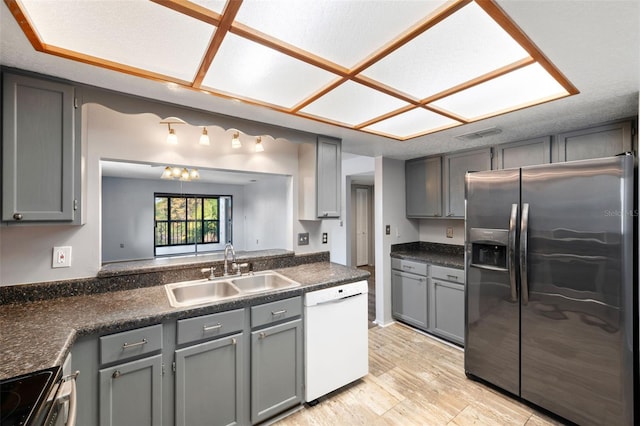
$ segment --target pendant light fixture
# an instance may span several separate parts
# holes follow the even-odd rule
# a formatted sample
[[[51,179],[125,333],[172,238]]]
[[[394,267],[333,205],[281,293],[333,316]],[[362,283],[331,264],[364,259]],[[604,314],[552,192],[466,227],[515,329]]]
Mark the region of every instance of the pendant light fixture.
[[[236,131],[233,135],[233,137],[231,143],[232,148],[236,149],[241,148],[242,145],[240,140],[239,135],[240,135],[238,131]]]
[[[259,135],[256,139],[255,150],[256,153],[260,152],[264,152],[264,147],[262,143],[262,140],[260,136]]]
[[[174,129],[170,125],[182,124],[186,124],[186,122],[179,118],[175,117],[168,117],[159,122],[162,124],[167,124],[168,128],[167,143],[171,145],[178,145],[178,139]]]
[[[209,146],[210,144],[210,140],[208,134],[207,128],[203,126],[203,130],[199,140],[199,144]]]
[[[197,180],[201,177],[197,168],[189,169],[184,167],[172,166],[166,166],[161,176],[161,179],[170,180],[190,181]]]

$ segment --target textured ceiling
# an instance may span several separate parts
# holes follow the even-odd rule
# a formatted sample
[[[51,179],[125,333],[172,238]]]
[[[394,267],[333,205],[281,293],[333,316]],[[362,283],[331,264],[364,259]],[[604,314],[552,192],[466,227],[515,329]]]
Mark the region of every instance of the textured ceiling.
[[[606,1],[521,1],[498,1],[499,5],[549,59],[581,91],[578,95],[420,137],[404,142],[305,119],[251,104],[234,102],[193,91],[168,86],[164,84],[91,66],[36,52],[26,38],[4,4],[0,5],[0,62],[4,65],[30,70],[129,93],[315,133],[325,134],[342,138],[345,152],[374,156],[381,155],[397,158],[407,158],[483,145],[517,140],[552,133],[611,119],[638,115],[638,70],[640,15],[639,2],[634,0]],[[493,126],[501,127],[503,133],[471,142],[459,140],[453,136]],[[140,26],[151,31],[155,23],[142,20]],[[372,79],[374,71],[384,75],[384,69],[372,70]],[[336,57],[344,53],[335,48]]]

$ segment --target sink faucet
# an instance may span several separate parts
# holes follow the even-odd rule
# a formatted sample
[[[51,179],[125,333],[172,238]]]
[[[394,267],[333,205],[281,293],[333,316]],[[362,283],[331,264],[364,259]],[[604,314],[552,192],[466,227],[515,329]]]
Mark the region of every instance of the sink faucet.
[[[232,268],[234,268],[235,270],[236,264],[236,256],[235,251],[232,244],[228,242],[225,246],[224,253],[224,276],[228,276],[229,275],[228,268],[228,256],[229,252],[231,252],[232,260]]]

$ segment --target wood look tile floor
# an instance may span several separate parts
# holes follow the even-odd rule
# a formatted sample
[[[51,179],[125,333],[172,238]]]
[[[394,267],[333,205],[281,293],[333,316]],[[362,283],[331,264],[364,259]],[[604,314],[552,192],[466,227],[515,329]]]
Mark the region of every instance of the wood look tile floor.
[[[449,425],[453,426],[474,425],[524,425],[529,426],[562,425],[543,414],[488,387],[466,378],[463,368],[463,351],[457,349],[400,324],[395,324],[385,328],[376,327],[369,330],[369,375],[358,381],[320,399],[320,403],[313,407],[306,406],[301,410],[275,424],[279,426],[310,425],[318,426],[331,425]]]

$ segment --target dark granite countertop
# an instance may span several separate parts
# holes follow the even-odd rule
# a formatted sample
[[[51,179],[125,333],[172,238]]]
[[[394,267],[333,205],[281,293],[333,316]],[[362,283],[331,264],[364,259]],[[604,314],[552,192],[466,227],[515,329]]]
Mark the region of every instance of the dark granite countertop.
[[[464,247],[462,246],[424,242],[413,242],[408,243],[392,245],[390,256],[396,258],[420,261],[431,264],[459,269],[464,269]]]
[[[182,318],[207,314],[251,305],[303,294],[307,292],[368,278],[369,272],[328,262],[316,262],[275,270],[280,273],[300,283],[300,287],[278,290],[240,297],[198,306],[178,308],[171,308],[163,285],[125,290],[54,298],[46,300],[0,305],[0,380],[61,364],[69,352],[77,337],[92,334],[105,334]]]

